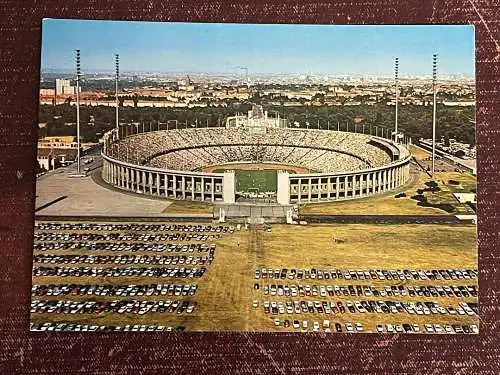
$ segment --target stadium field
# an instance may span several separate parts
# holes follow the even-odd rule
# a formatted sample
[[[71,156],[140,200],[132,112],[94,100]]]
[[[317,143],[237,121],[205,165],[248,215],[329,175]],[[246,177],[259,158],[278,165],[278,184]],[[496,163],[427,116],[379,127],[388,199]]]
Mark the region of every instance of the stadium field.
[[[277,170],[235,170],[236,191],[239,192],[258,191],[258,192],[275,191],[277,190]]]

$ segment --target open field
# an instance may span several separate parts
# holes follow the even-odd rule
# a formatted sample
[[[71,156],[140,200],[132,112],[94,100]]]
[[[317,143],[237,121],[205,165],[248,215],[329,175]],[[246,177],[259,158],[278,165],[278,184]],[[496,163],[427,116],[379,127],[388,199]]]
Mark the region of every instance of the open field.
[[[386,285],[476,285],[476,280],[352,280],[340,279],[318,280],[255,280],[253,276],[256,268],[336,268],[344,270],[351,269],[452,269],[477,268],[476,227],[471,225],[385,225],[345,224],[343,225],[318,225],[300,226],[274,225],[271,232],[256,230],[235,231],[211,242],[217,244],[214,261],[203,278],[189,279],[177,279],[145,277],[35,277],[33,283],[58,283],[101,284],[198,283],[198,290],[194,296],[184,297],[156,296],[148,299],[188,299],[198,302],[198,308],[191,314],[147,314],[143,315],[106,313],[96,315],[82,314],[32,314],[32,322],[57,321],[115,325],[136,324],[155,324],[169,326],[185,326],[188,331],[224,330],[235,331],[283,331],[284,327],[275,327],[273,321],[276,315],[265,314],[262,307],[263,300],[286,301],[292,297],[263,295],[262,286],[270,283],[322,285],[372,285],[376,287]],[[348,313],[331,315],[311,313],[296,315],[279,315],[280,319],[297,319],[320,322],[328,318],[332,323],[359,322],[364,324],[366,330],[374,331],[376,323],[463,323],[478,323],[477,316],[437,315],[416,316],[404,313],[396,314]],[[474,302],[476,298],[395,296],[377,298],[384,300],[407,301],[435,301],[445,306],[457,306],[459,301]],[[301,300],[372,300],[376,297],[347,297],[342,295],[333,297],[296,297]],[[83,296],[65,296],[61,297],[39,297],[39,299],[69,299],[82,300]],[[121,297],[88,296],[86,300],[113,300]],[[126,252],[108,251],[96,251],[98,255],[118,255]],[[76,254],[74,250],[63,250],[56,254]],[[332,239],[334,235],[345,243],[333,244]],[[259,308],[252,308],[253,299],[259,299]],[[96,267],[112,267],[113,265],[86,265]],[[150,253],[134,252],[135,255],[153,255]],[[143,299],[146,297],[123,297],[129,299]],[[256,281],[260,286],[259,290],[253,289]],[[136,268],[145,265],[129,265]],[[43,251],[48,254],[57,251]]]
[[[161,213],[212,213],[213,209],[213,205],[208,203],[193,201],[189,201],[177,200],[179,201],[174,201],[165,208]]]
[[[411,145],[410,144],[409,149],[413,157],[418,160],[422,160],[428,158],[431,154],[431,153],[415,145]]]

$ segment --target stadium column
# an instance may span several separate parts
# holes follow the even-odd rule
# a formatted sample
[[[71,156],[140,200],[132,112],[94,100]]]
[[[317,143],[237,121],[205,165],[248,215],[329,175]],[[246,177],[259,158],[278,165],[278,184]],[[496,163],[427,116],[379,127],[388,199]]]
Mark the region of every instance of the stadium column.
[[[359,196],[362,197],[363,195],[363,188],[366,183],[366,174],[363,174],[363,173],[359,175]]]
[[[149,188],[149,192],[152,196],[153,190],[153,174],[152,172],[148,172],[148,178]]]
[[[357,177],[356,179],[357,175],[355,174],[353,175],[352,176],[352,196],[353,198],[356,197],[356,183]]]
[[[327,199],[329,200],[331,196],[331,192],[332,188],[331,183],[331,177],[328,177],[327,180]]]
[[[213,178],[211,178],[211,201],[214,202],[215,200],[215,179]]]
[[[340,185],[340,179],[338,175],[336,178],[336,198],[338,201],[339,197]]]
[[[172,193],[174,198],[178,197],[177,196],[177,186],[176,175],[172,175]]]
[[[349,181],[348,176],[344,176],[344,199],[346,199],[348,195],[348,183]]]
[[[146,184],[147,186],[146,177],[146,172],[144,171],[142,171],[142,180],[141,178],[142,186],[142,193],[145,194],[146,192]]]
[[[125,167],[125,187],[128,191],[130,189],[129,180],[129,169],[130,171],[129,167]]]
[[[379,171],[376,172],[377,178],[377,193],[381,192],[381,172]]]
[[[187,177],[183,176],[181,178],[181,188],[182,198],[185,199],[186,197],[186,178]]]
[[[205,199],[205,178],[203,177],[201,177],[201,201],[204,201]]]
[[[164,193],[165,197],[168,197],[168,175],[166,174],[163,175],[164,179],[163,183],[164,189]]]
[[[193,176],[191,178],[191,199],[194,200],[195,198],[195,180]]]
[[[310,203],[312,198],[312,180],[310,177],[308,180],[308,203]]]
[[[160,174],[158,173],[156,173],[156,193],[159,197],[161,195],[160,190]]]
[[[301,179],[299,177],[298,182],[298,202],[300,205],[301,201],[302,187],[301,183]]]

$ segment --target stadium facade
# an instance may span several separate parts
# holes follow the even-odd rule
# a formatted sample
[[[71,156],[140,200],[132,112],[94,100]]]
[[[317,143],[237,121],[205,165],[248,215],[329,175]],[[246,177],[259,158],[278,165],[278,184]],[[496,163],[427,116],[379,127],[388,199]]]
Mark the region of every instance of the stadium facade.
[[[395,190],[405,184],[411,176],[409,171],[411,156],[405,145],[375,135],[328,130],[291,128],[278,116],[269,118],[260,106],[254,106],[247,116],[236,116],[228,118],[224,127],[173,129],[152,128],[146,129],[133,124],[124,125],[105,134],[104,140],[102,176],[105,182],[120,189],[163,198],[211,202],[232,203],[244,192],[236,191],[235,172],[227,167],[230,163],[269,165],[295,165],[307,169],[310,173],[293,173],[288,169],[277,170],[277,191],[262,192],[266,198],[272,198],[280,204],[306,203],[339,201],[371,196]],[[204,166],[224,165],[225,169],[220,173],[203,172]]]

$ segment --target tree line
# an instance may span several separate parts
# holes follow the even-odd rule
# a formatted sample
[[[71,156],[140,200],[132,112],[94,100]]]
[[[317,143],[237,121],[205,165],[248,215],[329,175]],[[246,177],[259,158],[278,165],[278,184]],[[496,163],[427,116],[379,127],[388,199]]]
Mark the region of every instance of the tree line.
[[[274,117],[278,111],[280,118],[287,119],[290,127],[317,128],[327,129],[329,123],[330,129],[336,129],[339,123],[341,130],[353,129],[355,121],[359,132],[364,124],[366,132],[371,125],[393,129],[395,120],[395,107],[384,104],[348,106],[329,106],[325,105],[301,106],[267,105],[263,103],[270,116]],[[223,126],[227,117],[237,113],[245,114],[251,109],[252,103],[242,103],[233,99],[222,106],[209,105],[205,107],[183,108],[148,107],[121,107],[119,113],[120,123],[153,123],[153,129],[158,122],[163,124],[176,119],[179,127],[195,125],[200,126]],[[437,104],[437,138],[453,139],[475,145],[475,107],[450,107]],[[75,135],[76,112],[75,107],[66,103],[55,106],[51,105],[41,105],[39,112],[39,123],[46,123],[46,127],[40,129],[40,136]],[[398,129],[415,141],[421,138],[430,138],[432,134],[432,106],[412,105],[400,105],[398,113]],[[95,142],[107,131],[115,127],[115,108],[106,106],[87,106],[81,105],[80,110],[81,132],[84,142]]]

